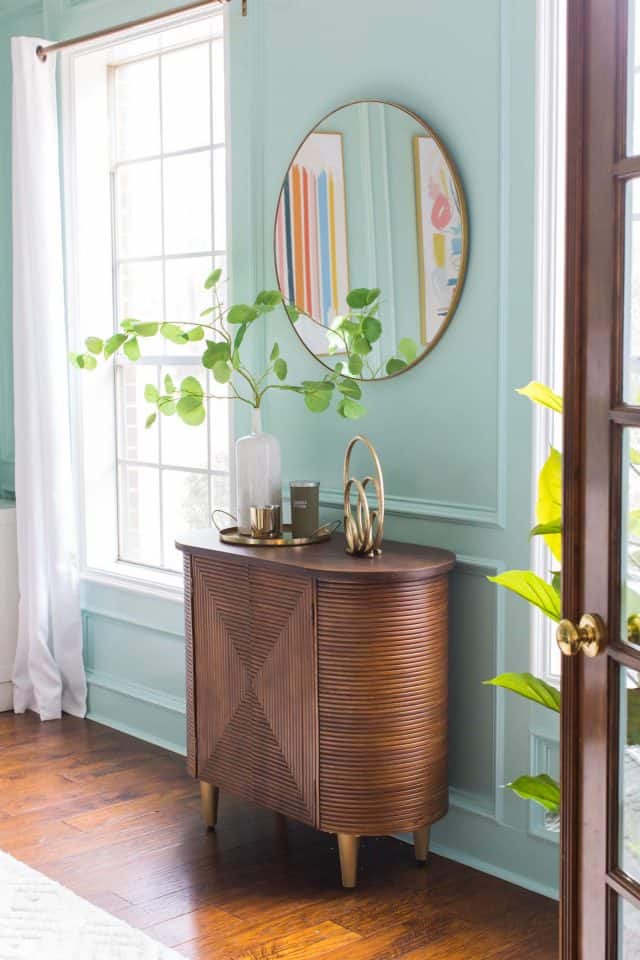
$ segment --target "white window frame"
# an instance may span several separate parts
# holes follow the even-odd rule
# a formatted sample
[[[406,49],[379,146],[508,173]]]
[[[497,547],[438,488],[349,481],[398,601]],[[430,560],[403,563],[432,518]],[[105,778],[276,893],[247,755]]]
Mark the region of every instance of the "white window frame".
[[[533,379],[545,383],[562,394],[565,286],[566,103],[567,0],[537,0],[536,122],[536,184],[534,342]],[[545,408],[533,405],[533,508],[535,512],[538,476],[549,454],[550,445],[562,448],[562,418]],[[552,653],[555,649],[555,626],[539,611],[533,608],[531,619],[531,661],[533,673],[558,686],[561,677],[553,667]],[[531,555],[532,570],[547,580],[553,559],[542,537],[532,538]]]
[[[71,416],[73,431],[73,453],[79,539],[79,566],[81,579],[157,596],[182,598],[183,574],[118,559],[118,530],[116,420],[114,381],[115,371],[109,363],[88,375],[80,374],[72,377],[71,398]],[[60,56],[63,161],[68,334],[70,346],[79,345],[87,334],[80,321],[77,260],[78,256],[79,216],[77,197],[76,129],[78,124],[75,67],[77,58],[102,50],[107,58],[109,51],[131,41],[143,40],[171,29],[222,17],[226,73],[229,60],[229,13],[225,6],[221,9],[185,12],[102,39],[73,47]],[[97,455],[102,458],[100,475],[105,495],[103,500],[104,516],[91,520],[87,493],[88,481],[88,457]],[[113,411],[112,431],[94,444],[88,440],[84,422],[108,395]],[[227,271],[230,265],[231,247],[231,212],[229,82],[225,92],[227,180]],[[108,308],[105,304],[103,328],[106,332],[106,317],[113,314],[113,288],[112,267],[116,252],[110,236]],[[102,525],[105,544],[102,551],[90,548],[90,538],[96,541],[101,538],[95,531],[88,535],[89,523]],[[227,404],[229,421],[228,430],[230,449],[234,438],[233,404]],[[105,92],[109,90],[113,70],[105,63],[104,72]],[[167,364],[190,362],[186,356],[168,356],[164,359]],[[234,491],[234,459],[229,449],[230,489]],[[105,125],[110,125],[108,108],[105,115]],[[110,196],[111,188],[108,180],[104,186]],[[111,170],[112,164],[110,156],[105,165]]]

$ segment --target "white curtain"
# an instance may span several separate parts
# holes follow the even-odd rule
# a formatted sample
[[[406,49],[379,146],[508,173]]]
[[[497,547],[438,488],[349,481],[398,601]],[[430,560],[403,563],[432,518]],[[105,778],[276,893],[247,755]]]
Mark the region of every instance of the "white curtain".
[[[13,86],[13,328],[16,494],[20,602],[18,644],[13,676],[15,711],[35,710],[43,720],[59,718],[62,711],[81,717],[86,713],[86,685],[82,657],[82,636],[77,567],[68,394],[68,367],[65,324],[55,55],[42,62],[36,56],[36,46],[47,41],[16,37],[12,42]]]

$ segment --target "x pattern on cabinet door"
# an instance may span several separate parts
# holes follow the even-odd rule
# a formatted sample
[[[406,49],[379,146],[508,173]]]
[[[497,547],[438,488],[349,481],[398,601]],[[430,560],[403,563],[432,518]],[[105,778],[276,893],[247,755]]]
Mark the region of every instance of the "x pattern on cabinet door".
[[[249,571],[247,565],[193,557],[193,588],[195,656],[198,689],[197,740],[197,769],[199,778],[308,824],[316,824],[317,744],[317,707],[315,685],[315,642],[312,619],[314,586],[312,578],[282,576],[258,570]],[[218,692],[215,699],[207,699],[207,687]]]

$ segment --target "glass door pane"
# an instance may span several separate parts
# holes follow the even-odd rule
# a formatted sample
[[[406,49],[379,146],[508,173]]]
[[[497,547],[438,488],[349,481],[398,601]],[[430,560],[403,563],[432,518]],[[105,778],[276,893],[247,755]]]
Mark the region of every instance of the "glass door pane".
[[[622,870],[636,881],[640,882],[640,672],[620,666],[619,767],[619,865]]]
[[[640,155],[640,0],[628,0],[628,60],[627,77],[627,155]]]
[[[635,907],[625,900],[619,898],[618,915],[618,960],[640,960],[640,910]]]

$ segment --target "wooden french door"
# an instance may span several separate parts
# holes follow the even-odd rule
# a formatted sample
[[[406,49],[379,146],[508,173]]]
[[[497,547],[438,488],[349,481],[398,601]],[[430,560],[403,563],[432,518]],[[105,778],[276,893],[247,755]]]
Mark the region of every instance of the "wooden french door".
[[[603,620],[602,651],[594,657],[594,646],[580,644],[594,633],[562,625],[565,650],[576,655],[563,657],[561,960],[640,960],[640,521],[640,0],[568,0],[568,76],[567,311],[565,349],[565,439],[563,613],[578,627],[583,614],[595,614]]]

